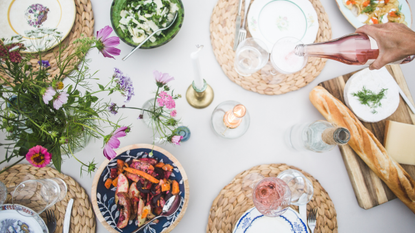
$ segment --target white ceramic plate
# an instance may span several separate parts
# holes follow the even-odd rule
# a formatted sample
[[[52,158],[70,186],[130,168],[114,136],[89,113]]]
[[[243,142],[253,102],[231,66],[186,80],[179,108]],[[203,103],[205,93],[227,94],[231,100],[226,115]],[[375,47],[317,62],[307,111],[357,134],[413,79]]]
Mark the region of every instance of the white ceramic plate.
[[[267,50],[271,51],[274,44],[280,39],[288,36],[296,38],[307,44],[312,43],[315,41],[319,26],[317,13],[311,3],[307,0],[255,0],[251,6],[248,15],[248,26],[252,37],[257,38],[263,41],[267,44]]]
[[[31,30],[44,27],[47,28],[57,28],[57,31],[61,32],[63,37],[60,39],[62,40],[68,35],[71,30],[75,20],[76,12],[75,4],[74,0],[0,0],[0,34],[1,38],[9,38],[15,35],[19,35],[23,36],[26,47],[31,44],[30,38],[25,37],[25,31]],[[36,51],[28,49],[24,52],[36,52]],[[56,41],[53,47],[58,44]]]
[[[19,205],[6,204],[1,206],[0,207],[0,232],[4,233],[11,232],[19,232],[40,233],[49,233],[46,225],[42,218],[32,210],[26,207]],[[16,207],[31,216],[24,216],[17,212]]]
[[[308,233],[308,230],[302,219],[300,217],[298,213],[291,208],[288,208],[286,212],[282,215],[278,217],[267,217],[263,215],[254,207],[245,212],[242,216],[237,222],[233,231],[233,233],[276,233],[274,232],[283,233]]]
[[[352,12],[343,4],[343,0],[336,0],[338,6],[341,12],[346,19],[356,28],[358,28],[365,25],[365,24],[359,21],[356,16],[354,16]],[[402,6],[402,12],[405,16],[405,20],[407,23],[408,27],[412,28],[411,27],[412,23],[412,17],[411,10],[409,4],[406,0],[399,0],[399,4],[403,5]]]

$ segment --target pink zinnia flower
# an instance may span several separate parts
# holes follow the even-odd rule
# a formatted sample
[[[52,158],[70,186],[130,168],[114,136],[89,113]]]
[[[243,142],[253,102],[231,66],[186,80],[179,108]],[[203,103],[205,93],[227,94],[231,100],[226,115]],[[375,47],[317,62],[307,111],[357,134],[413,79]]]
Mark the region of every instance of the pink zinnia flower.
[[[175,110],[173,110],[170,114],[171,117],[176,117],[177,111]]]
[[[174,77],[171,76],[167,73],[162,73],[158,71],[155,71],[153,72],[156,82],[159,87],[165,86],[164,85],[173,80],[174,80]]]
[[[53,101],[53,107],[57,110],[59,110],[62,106],[63,104],[67,103],[68,99],[68,95],[69,96],[66,92],[61,92],[63,93],[60,93],[58,97]]]
[[[52,155],[47,151],[47,149],[39,145],[36,146],[32,148],[28,150],[30,151],[26,154],[26,158],[29,162],[31,164],[36,167],[40,167],[38,168],[44,167],[50,163]]]
[[[116,157],[116,152],[112,149],[117,148],[120,146],[120,142],[117,138],[126,136],[126,132],[129,132],[129,127],[121,127],[117,129],[112,134],[107,136],[104,138],[105,144],[103,152],[104,156],[109,160],[110,160]]]
[[[55,96],[56,92],[52,87],[48,87],[44,94],[43,95],[43,100],[45,104],[48,104],[51,99],[52,101],[54,94]]]
[[[175,135],[177,136],[173,136],[171,140],[172,143],[178,145],[180,145],[180,142],[183,138],[183,136],[181,136]]]
[[[109,26],[107,25],[102,29],[98,31],[97,32],[97,38],[98,40],[96,46],[98,50],[102,53],[104,57],[115,58],[109,54],[118,56],[119,55],[120,55],[121,50],[114,47],[120,44],[120,39],[116,36],[111,37],[107,37],[112,33],[113,29]]]

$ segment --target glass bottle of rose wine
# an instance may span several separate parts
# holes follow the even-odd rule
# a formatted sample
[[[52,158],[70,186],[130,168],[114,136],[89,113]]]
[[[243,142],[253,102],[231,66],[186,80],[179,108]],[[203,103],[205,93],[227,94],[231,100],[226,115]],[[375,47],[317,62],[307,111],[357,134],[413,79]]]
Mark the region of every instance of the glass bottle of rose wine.
[[[350,65],[368,65],[372,64],[379,55],[379,51],[377,43],[374,39],[369,36],[365,34],[359,33],[353,34],[338,38],[331,41],[306,45],[304,44],[297,45],[295,49],[295,54],[299,56],[304,56],[325,58],[334,60]],[[409,56],[402,60],[394,62],[393,64],[404,64],[409,62],[413,60],[415,56]]]

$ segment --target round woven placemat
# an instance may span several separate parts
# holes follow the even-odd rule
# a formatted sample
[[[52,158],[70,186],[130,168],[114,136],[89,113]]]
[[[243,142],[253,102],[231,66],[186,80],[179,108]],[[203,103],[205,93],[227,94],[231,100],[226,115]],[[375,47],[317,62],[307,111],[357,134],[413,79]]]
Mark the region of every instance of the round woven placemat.
[[[314,193],[312,200],[307,205],[307,212],[314,208],[318,208],[317,223],[314,233],[318,233],[322,232],[327,233],[338,233],[337,216],[333,203],[328,194],[316,179],[309,174],[295,167],[284,164],[269,164],[256,166],[237,175],[228,185],[223,188],[213,202],[210,210],[207,228],[206,232],[211,233],[231,233],[233,230],[236,223],[242,215],[246,211],[254,206],[252,200],[252,190],[249,186],[252,184],[247,181],[243,182],[243,178],[247,175],[253,173],[259,173],[266,177],[275,177],[282,171],[289,169],[295,169],[301,172],[313,183]],[[298,211],[298,206],[292,206],[290,207]]]
[[[245,77],[238,75],[234,68],[234,64],[235,52],[233,51],[236,17],[238,8],[239,0],[219,0],[213,11],[210,24],[211,41],[214,53],[218,62],[229,79],[245,89],[262,94],[271,95],[276,95],[283,94],[300,89],[315,79],[321,72],[325,65],[326,59],[316,58],[309,58],[305,67],[299,72],[292,74],[283,76],[283,82],[274,85],[272,79],[262,79],[260,71],[250,76]],[[315,42],[321,42],[330,40],[332,36],[331,28],[328,16],[319,0],[310,0],[316,11],[318,16],[319,28]],[[243,19],[244,10],[241,10],[241,18]],[[247,38],[252,36],[248,33]]]
[[[88,196],[84,189],[72,178],[63,174],[52,168],[47,167],[39,168],[29,165],[19,164],[0,174],[0,180],[8,187],[14,187],[23,181],[31,179],[61,178],[66,184],[68,189],[66,197],[61,201],[58,202],[53,206],[48,209],[55,211],[54,212],[57,222],[57,227],[55,233],[62,233],[63,229],[63,222],[65,215],[67,205],[70,199],[74,199],[73,209],[72,210],[70,232],[79,233],[79,232],[86,233],[90,232],[93,233],[96,231],[96,219],[92,209],[90,201]],[[46,224],[46,216],[44,211],[40,216],[43,218]],[[6,202],[11,204],[10,195]]]
[[[64,59],[74,52],[76,47],[73,43],[76,39],[80,38],[82,33],[83,34],[88,37],[93,36],[94,30],[94,19],[91,2],[90,0],[74,0],[76,7],[76,15],[74,24],[70,32],[64,40],[60,44],[63,50],[61,55],[61,59]],[[57,57],[59,46],[57,46],[52,49],[42,54],[42,60],[48,60],[51,67],[49,71],[51,78],[60,73],[57,63]],[[32,65],[34,71],[39,71],[38,54],[32,54],[33,58],[30,62]],[[66,67],[64,73],[67,74],[74,69],[75,66],[79,63],[79,59],[73,59],[71,63]],[[0,71],[0,74],[4,77],[9,77],[9,76]]]

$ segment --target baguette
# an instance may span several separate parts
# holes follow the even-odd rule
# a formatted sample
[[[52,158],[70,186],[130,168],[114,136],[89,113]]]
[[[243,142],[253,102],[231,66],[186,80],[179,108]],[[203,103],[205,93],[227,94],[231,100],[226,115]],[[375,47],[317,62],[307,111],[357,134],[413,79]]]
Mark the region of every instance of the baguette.
[[[318,110],[329,122],[334,123],[339,126],[347,128],[351,132],[351,137],[348,144],[359,156],[378,177],[383,180],[386,184],[397,197],[415,213],[415,182],[405,170],[395,161],[390,157],[384,147],[376,138],[371,131],[365,128],[363,124],[358,119],[342,102],[330,94],[327,90],[322,87],[316,86],[310,93],[309,97],[311,102]]]

